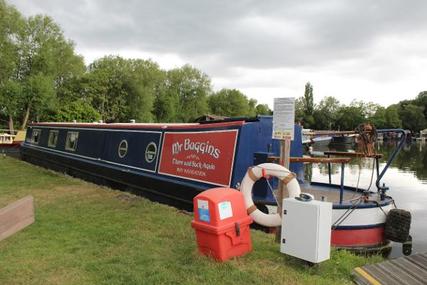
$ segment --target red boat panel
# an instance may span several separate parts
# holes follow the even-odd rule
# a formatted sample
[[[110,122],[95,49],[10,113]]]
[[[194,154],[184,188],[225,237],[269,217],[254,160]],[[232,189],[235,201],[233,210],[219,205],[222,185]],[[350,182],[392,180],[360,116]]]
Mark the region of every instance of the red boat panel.
[[[336,230],[338,229],[332,231],[331,242],[332,246],[343,247],[373,246],[380,244],[385,241],[384,234],[384,227],[382,226],[380,227],[371,228],[363,229],[354,229]]]

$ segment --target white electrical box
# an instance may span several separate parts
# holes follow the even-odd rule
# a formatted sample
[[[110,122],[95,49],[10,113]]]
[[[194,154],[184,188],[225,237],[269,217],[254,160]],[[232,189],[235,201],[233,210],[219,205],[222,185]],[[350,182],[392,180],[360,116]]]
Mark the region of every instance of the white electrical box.
[[[308,201],[300,201],[294,198],[285,198],[283,202],[281,242],[280,252],[314,263],[318,263],[330,259],[330,245],[331,235],[332,213],[332,203],[314,200]]]

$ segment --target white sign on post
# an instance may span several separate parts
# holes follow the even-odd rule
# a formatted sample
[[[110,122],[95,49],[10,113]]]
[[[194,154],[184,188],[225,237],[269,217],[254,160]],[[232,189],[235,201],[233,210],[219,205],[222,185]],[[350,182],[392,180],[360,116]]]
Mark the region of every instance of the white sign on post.
[[[288,98],[274,98],[273,124],[273,139],[288,140],[293,140],[294,136],[294,131],[295,109],[295,97],[290,97]]]

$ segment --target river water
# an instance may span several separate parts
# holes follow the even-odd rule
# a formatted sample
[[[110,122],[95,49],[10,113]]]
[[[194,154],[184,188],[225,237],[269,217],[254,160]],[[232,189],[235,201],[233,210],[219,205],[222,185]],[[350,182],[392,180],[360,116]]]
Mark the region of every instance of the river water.
[[[427,252],[427,144],[420,142],[414,142],[405,144],[402,150],[389,168],[381,181],[385,183],[390,189],[387,194],[393,197],[398,207],[410,211],[412,216],[412,221],[410,233],[413,239],[413,249],[412,253],[421,252]],[[368,188],[370,184],[372,173],[372,159],[363,158],[365,159],[355,159],[345,168],[345,184],[364,188]],[[312,178],[312,181],[328,182],[327,166],[319,164],[308,165],[305,170],[308,179]],[[385,163],[397,144],[394,140],[389,142],[378,142],[376,148],[378,153],[382,153],[384,156],[380,162],[380,170],[384,167]],[[332,169],[332,182],[336,184],[340,184],[340,165],[334,165]],[[393,243],[393,248],[390,257],[402,256],[400,243]],[[371,190],[376,190],[375,183],[376,174],[374,174]]]

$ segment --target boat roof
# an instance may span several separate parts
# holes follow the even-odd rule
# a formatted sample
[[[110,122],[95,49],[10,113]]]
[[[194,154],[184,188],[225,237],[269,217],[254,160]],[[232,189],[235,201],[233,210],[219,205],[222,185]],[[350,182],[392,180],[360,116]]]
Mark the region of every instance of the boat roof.
[[[30,126],[35,127],[41,126],[46,127],[76,128],[88,128],[111,129],[194,129],[217,128],[241,126],[246,122],[243,120],[236,121],[230,121],[226,122],[222,121],[218,121],[206,123],[81,123],[59,122],[47,122],[31,123]]]

